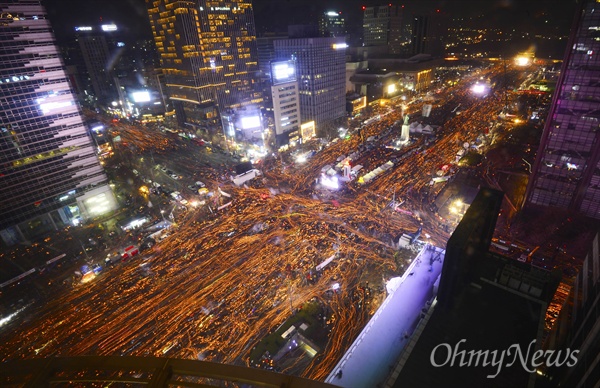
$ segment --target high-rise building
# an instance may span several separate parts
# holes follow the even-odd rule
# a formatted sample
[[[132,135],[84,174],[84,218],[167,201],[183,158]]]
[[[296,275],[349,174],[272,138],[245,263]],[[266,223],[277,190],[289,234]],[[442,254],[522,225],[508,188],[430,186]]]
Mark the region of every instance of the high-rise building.
[[[403,6],[390,4],[386,5],[369,7],[363,7],[363,46],[387,46],[387,50],[389,54],[399,54],[403,53],[403,44],[405,40],[402,33],[403,21]]]
[[[572,366],[562,365],[555,365],[559,368],[549,369],[549,375],[560,382],[557,386],[594,387],[600,385],[600,370],[598,356],[600,352],[600,234],[596,234],[582,267],[576,278],[570,293],[568,307],[561,311],[561,318],[566,317],[562,331],[567,337],[557,343],[557,348],[566,348],[579,350],[576,364]]]
[[[389,6],[389,16],[388,39],[388,53],[396,55],[398,54],[402,54],[403,52],[404,45],[406,41],[403,36],[403,21],[404,23],[403,14],[403,6],[395,5]]]
[[[528,355],[543,349],[543,342],[548,332],[546,324],[548,312],[561,278],[560,271],[550,271],[497,254],[489,250],[504,193],[482,187],[448,241],[436,298],[429,309],[424,309],[419,323],[398,359],[385,386],[397,388],[404,387],[429,387],[458,386],[468,381],[470,386],[533,387],[541,376],[507,360],[501,369],[494,367],[488,357],[496,353],[510,355],[510,361],[519,350]],[[455,353],[443,352],[451,348]]]
[[[0,235],[7,245],[73,222],[77,218],[86,219],[97,216],[115,208],[117,203],[107,183],[107,178],[100,164],[76,102],[46,13],[39,0],[21,0],[0,3],[0,116]]]
[[[315,120],[316,132],[322,135],[325,127],[345,117],[345,49],[347,45],[342,37],[310,37],[304,38],[283,39],[274,41],[276,54],[279,59],[286,60],[292,60],[296,62],[296,73],[299,86],[300,108],[303,123]]]
[[[166,81],[166,93],[173,103],[180,124],[199,125],[203,120],[200,108],[207,103],[217,104],[221,112],[250,105],[261,105],[263,101],[262,94],[255,80],[258,69],[255,26],[251,0],[238,0],[234,2],[197,0],[190,1],[172,0],[146,0],[153,35]]]
[[[410,55],[429,54],[435,57],[443,57],[445,48],[444,45],[444,38],[447,33],[446,16],[439,10],[425,14],[415,14],[412,18],[411,48]]]
[[[276,146],[279,147],[290,144],[291,141],[294,145],[300,138],[299,132],[301,121],[300,106],[300,102],[296,72],[296,64],[292,61],[272,62],[272,81],[271,92],[272,96],[274,117]]]
[[[594,10],[598,3],[592,1],[583,2],[572,31],[554,96],[550,107],[541,141],[528,186],[526,200],[528,205],[533,205],[568,209],[593,218],[600,218],[600,146],[600,132],[599,128],[600,110],[600,83],[596,82],[600,74],[600,59],[597,54],[600,49],[600,42],[595,31],[600,27],[600,14]]]
[[[271,62],[276,59],[274,46],[273,41],[280,39],[284,39],[288,37],[285,35],[281,36],[273,34],[268,36],[262,36],[257,39],[257,55],[259,68],[261,72],[261,76],[265,77],[270,79],[271,75]]]
[[[384,46],[388,44],[388,40],[390,16],[390,7],[386,6],[375,6],[371,7],[363,7],[363,46]]]
[[[345,20],[342,16],[342,12],[328,11],[322,14],[319,19],[319,32],[321,36],[328,37],[345,37],[347,34]]]
[[[110,35],[117,31],[117,26],[113,24],[105,24],[100,26],[81,26],[75,27],[77,43],[86,74],[90,82],[91,90],[96,98],[102,103],[106,104],[116,100],[122,99],[117,88],[113,72],[117,59],[114,55],[117,53],[117,42],[113,41]]]

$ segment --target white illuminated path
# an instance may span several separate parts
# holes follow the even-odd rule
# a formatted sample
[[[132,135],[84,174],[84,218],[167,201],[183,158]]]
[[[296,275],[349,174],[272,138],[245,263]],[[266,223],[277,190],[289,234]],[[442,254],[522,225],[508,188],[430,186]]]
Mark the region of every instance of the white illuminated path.
[[[419,319],[422,310],[433,296],[433,286],[441,272],[445,250],[427,245],[413,261],[403,277],[391,280],[398,283],[397,288],[389,295],[340,361],[332,371],[325,381],[331,384],[347,388],[372,388],[384,384],[408,340],[404,334],[411,335]],[[433,263],[431,273],[429,264],[432,257],[442,257]],[[341,378],[337,372],[342,371]]]

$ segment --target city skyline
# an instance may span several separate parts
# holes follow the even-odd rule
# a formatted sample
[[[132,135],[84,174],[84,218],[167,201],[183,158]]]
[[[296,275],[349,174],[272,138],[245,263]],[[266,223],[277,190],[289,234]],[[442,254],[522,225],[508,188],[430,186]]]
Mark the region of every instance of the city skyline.
[[[571,26],[576,5],[575,0],[562,1],[556,0],[549,1],[533,0],[528,1],[496,0],[473,1],[465,0],[452,1],[446,0],[414,1],[407,0],[400,2],[391,2],[395,5],[405,5],[408,10],[419,12],[438,10],[448,14],[451,18],[472,17],[482,13],[486,13],[486,25],[490,27],[512,27],[525,30],[532,28],[532,21],[541,25],[545,24],[558,27],[561,31]],[[95,23],[101,19],[110,22],[114,21],[128,28],[128,32],[141,37],[151,37],[151,31],[146,18],[144,0],[111,0],[107,1],[99,0],[80,1],[76,0],[45,0],[41,2],[48,8],[48,14],[59,37],[65,36],[76,23]],[[326,2],[315,0],[253,0],[253,4],[258,34],[268,31],[283,32],[288,24],[318,23],[318,18],[323,10],[343,11],[346,23],[359,21],[362,15],[362,6],[384,6],[388,2],[355,0],[349,1],[334,1]],[[73,15],[77,15],[78,20],[74,20]]]

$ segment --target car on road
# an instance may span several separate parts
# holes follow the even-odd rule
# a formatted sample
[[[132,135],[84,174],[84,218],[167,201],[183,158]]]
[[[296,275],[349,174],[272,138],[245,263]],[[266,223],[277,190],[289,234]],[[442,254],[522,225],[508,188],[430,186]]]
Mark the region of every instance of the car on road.
[[[171,192],[170,195],[173,199],[180,201],[182,199],[183,199],[180,192],[178,191],[173,191],[175,192]]]
[[[173,179],[180,179],[180,178],[177,174],[173,173],[169,174],[169,176]]]
[[[199,181],[197,181],[193,184],[191,184],[187,186],[187,188],[194,192],[202,188],[205,188],[206,186],[203,182]]]

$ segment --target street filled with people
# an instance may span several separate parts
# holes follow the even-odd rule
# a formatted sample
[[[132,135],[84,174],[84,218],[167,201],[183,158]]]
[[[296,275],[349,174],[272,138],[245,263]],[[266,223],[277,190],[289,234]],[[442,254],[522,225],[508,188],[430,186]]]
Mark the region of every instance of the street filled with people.
[[[297,162],[291,153],[270,154],[255,164],[263,173],[244,185],[236,186],[231,178],[238,160],[216,145],[193,142],[160,130],[133,124],[114,123],[110,130],[121,139],[115,147],[121,161],[114,169],[121,178],[122,197],[134,197],[131,207],[144,207],[145,216],[169,222],[170,233],[137,255],[125,258],[106,268],[92,280],[60,291],[44,305],[32,307],[27,320],[16,320],[0,332],[0,360],[73,355],[144,355],[205,360],[247,366],[250,349],[311,300],[326,306],[327,343],[305,368],[280,371],[322,380],[328,375],[379,305],[365,302],[355,296],[367,281],[377,293],[385,293],[384,279],[402,275],[410,262],[397,254],[400,235],[419,231],[421,240],[443,249],[455,224],[441,217],[432,205],[446,184],[431,181],[445,164],[457,170],[457,153],[489,137],[500,112],[506,107],[506,82],[518,84],[527,76],[524,70],[498,64],[470,70],[458,84],[409,100],[394,100],[371,109],[380,119],[364,124],[365,117],[353,119],[346,137],[324,144],[313,139],[304,149],[315,151],[307,161]],[[435,127],[434,134],[412,134],[408,141],[399,141],[406,115],[412,121]],[[145,225],[135,230],[121,244],[142,243]],[[483,80],[490,86],[486,94],[474,94],[472,85]],[[369,181],[360,178],[384,165],[379,174]],[[432,105],[432,117],[423,117],[423,105]],[[363,166],[352,174],[344,174],[344,166]],[[335,176],[337,188],[323,184]]]

